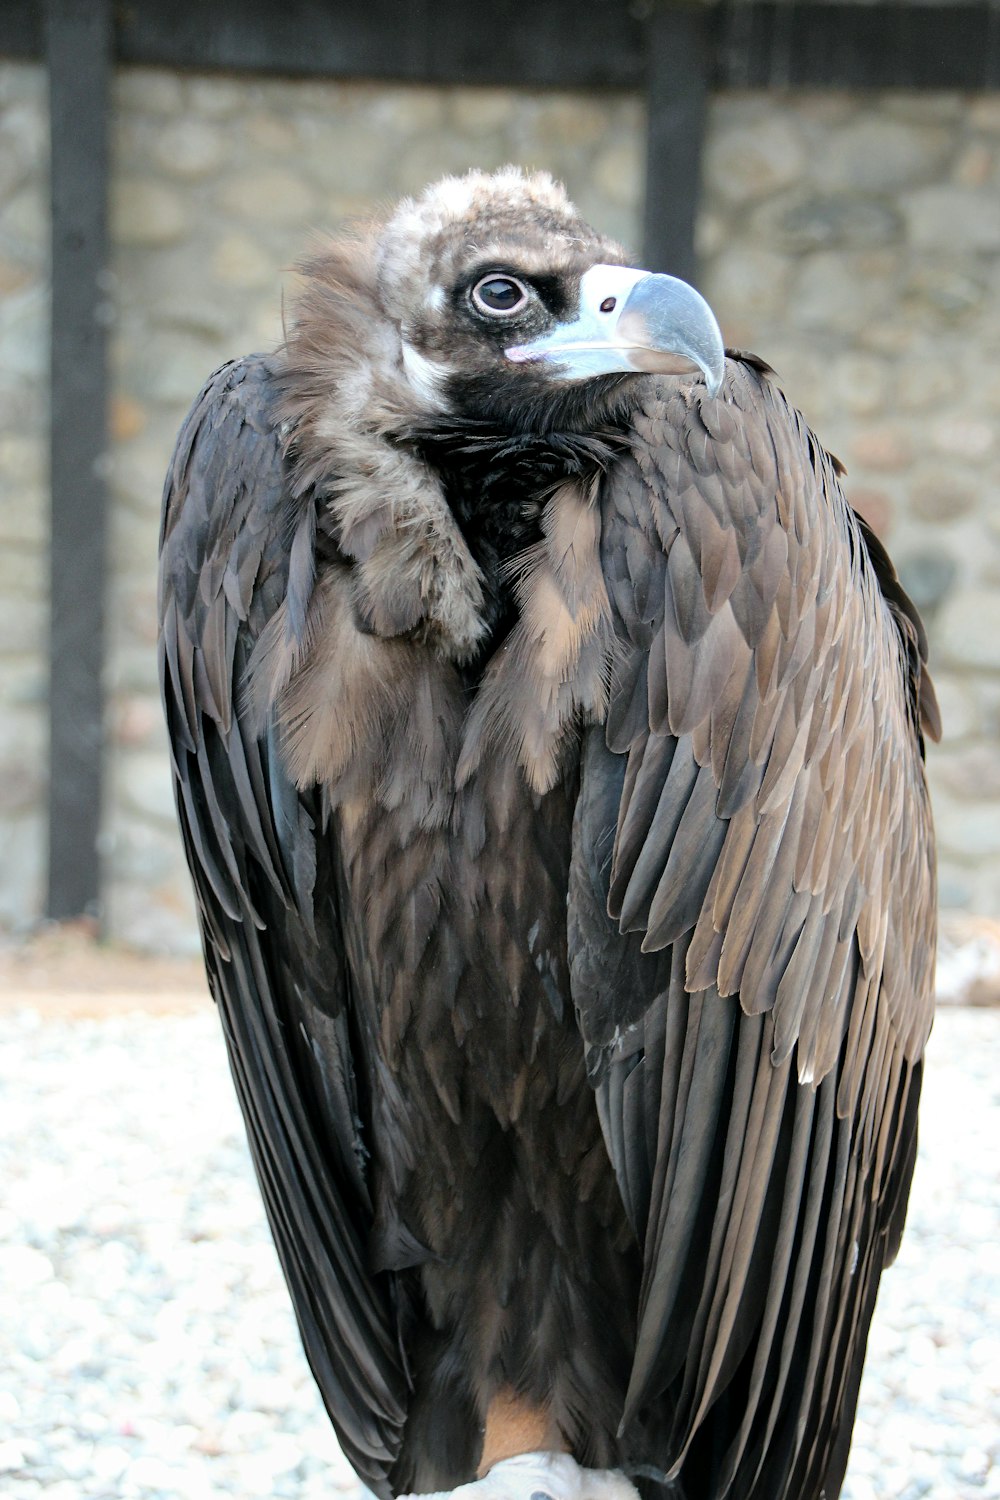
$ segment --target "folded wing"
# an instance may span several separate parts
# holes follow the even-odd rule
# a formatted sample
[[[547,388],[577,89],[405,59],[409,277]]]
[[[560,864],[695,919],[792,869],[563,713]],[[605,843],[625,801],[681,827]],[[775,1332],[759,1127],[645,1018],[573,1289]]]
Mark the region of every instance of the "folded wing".
[[[614,467],[603,489],[602,565],[619,644],[606,726],[587,732],[569,906],[573,985],[610,1155],[645,1257],[640,1326],[625,1423],[638,1431],[654,1419],[663,1434],[661,1462],[711,1496],[810,1497],[839,1491],[878,1276],[897,1246],[913,1162],[920,1059],[930,1025],[935,913],[932,837],[922,766],[922,727],[937,727],[919,623],[884,554],[843,501],[836,468],[760,365],[733,359],[720,397],[656,385],[636,418],[632,451]]]
[[[316,839],[323,815],[318,795],[298,793],[284,773],[269,730],[255,725],[247,700],[247,668],[256,640],[283,603],[290,637],[303,628],[313,581],[314,499],[291,496],[272,407],[273,376],[267,362],[257,357],[225,366],[207,383],[182,429],[167,480],[161,541],[160,663],[181,829],[196,888],[209,979],[219,1010],[258,1177],[309,1360],[346,1454],[374,1490],[388,1496],[387,1474],[399,1447],[406,1385],[399,1343],[395,1279],[368,1269],[368,1242],[373,1218],[366,1177],[368,1086],[372,1050],[347,980],[330,841]]]

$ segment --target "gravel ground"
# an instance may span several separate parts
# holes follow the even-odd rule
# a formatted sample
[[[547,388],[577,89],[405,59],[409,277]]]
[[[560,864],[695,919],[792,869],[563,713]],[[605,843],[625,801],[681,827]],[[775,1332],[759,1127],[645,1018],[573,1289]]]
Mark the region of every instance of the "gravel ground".
[[[267,1495],[307,1500],[362,1493],[334,1443],[301,1355],[286,1294],[263,1221],[213,1014],[132,1014],[68,1021],[27,1009],[0,1015],[0,1175],[7,1186],[0,1227],[0,1494],[18,1500],[216,1500]],[[1000,1134],[1000,1012],[953,1009],[940,1014],[931,1045],[922,1122],[922,1146],[901,1259],[882,1284],[845,1500],[966,1500],[1000,1496],[1000,1193],[996,1144]]]

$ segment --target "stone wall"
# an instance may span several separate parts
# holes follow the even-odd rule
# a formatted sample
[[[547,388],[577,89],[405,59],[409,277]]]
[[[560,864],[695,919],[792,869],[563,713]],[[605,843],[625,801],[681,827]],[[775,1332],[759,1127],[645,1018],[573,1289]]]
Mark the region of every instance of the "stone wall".
[[[111,606],[107,896],[111,932],[147,946],[177,948],[194,940],[188,883],[179,855],[155,677],[155,552],[162,477],[178,425],[205,376],[226,357],[274,346],[281,336],[281,299],[290,267],[316,235],[447,172],[520,160],[549,166],[566,180],[591,215],[625,239],[635,240],[643,121],[635,99],[614,96],[594,105],[586,98],[479,91],[268,81],[250,83],[148,72],[125,72],[117,84],[113,221],[118,314],[114,343],[114,589]]]
[[[848,469],[847,495],[882,535],[929,628],[933,674],[945,724],[945,740],[928,755],[939,842],[942,905],[1000,916],[1000,238],[1000,95],[969,98],[953,94],[858,96],[802,93],[785,97],[727,96],[715,102],[708,148],[706,205],[701,230],[705,290],[731,343],[760,351],[778,371],[785,389]]]
[[[48,253],[47,101],[44,71],[39,67],[0,65],[0,923],[20,924],[37,916],[43,907],[47,660],[47,575],[48,497],[47,489]]]
[[[947,905],[1000,913],[1000,592],[1000,530],[995,503],[1000,490],[1000,98],[794,95],[725,95],[711,106],[702,230],[703,283],[730,341],[764,353],[828,445],[848,463],[851,499],[880,527],[929,619],[948,740],[931,754]],[[226,357],[276,343],[287,270],[311,236],[448,171],[517,161],[554,170],[596,225],[637,244],[644,116],[636,98],[239,80],[132,70],[120,74],[115,91],[113,488],[105,889],[112,934],[144,946],[177,949],[194,945],[192,909],[177,843],[155,684],[155,546],[162,475],[179,421],[206,374]],[[43,470],[45,336],[44,85],[37,68],[0,66],[0,141],[17,143],[0,157],[0,239],[0,355],[5,403],[0,415],[0,608],[3,612],[1,838],[13,851],[0,887],[0,920],[22,923],[38,913],[44,740]]]

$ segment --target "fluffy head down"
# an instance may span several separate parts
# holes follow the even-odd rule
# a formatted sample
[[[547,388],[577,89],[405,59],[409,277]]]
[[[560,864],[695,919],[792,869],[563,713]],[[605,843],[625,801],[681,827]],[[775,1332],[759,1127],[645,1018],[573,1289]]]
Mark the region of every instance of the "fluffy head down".
[[[494,173],[472,171],[461,177],[447,177],[427,188],[418,198],[403,199],[379,236],[377,269],[380,297],[385,311],[406,327],[419,319],[422,312],[440,313],[446,294],[471,266],[514,262],[525,271],[551,274],[601,261],[614,264],[625,261],[622,247],[597,232],[581,218],[561,185],[545,172],[528,173],[510,165]]]
[[[475,401],[507,401],[507,390],[549,399],[550,381],[506,361],[503,346],[513,335],[474,315],[468,292],[484,270],[500,265],[547,277],[548,307],[538,304],[537,319],[551,319],[560,300],[573,299],[584,271],[597,261],[621,260],[621,248],[589,228],[551,177],[510,167],[492,174],[477,172],[441,181],[416,199],[404,200],[385,222],[338,238],[299,268],[305,281],[293,308],[284,355],[282,412],[297,493],[321,496],[320,530],[331,533],[340,555],[352,562],[356,612],[365,627],[387,637],[416,631],[451,659],[468,659],[483,635],[481,575],[442,491],[440,478],[407,440],[416,429],[453,408],[457,392]]]
[[[493,390],[501,385],[514,401],[536,383],[512,377],[503,350],[514,338],[512,325],[490,325],[469,306],[472,289],[484,274],[496,270],[512,272],[545,288],[545,297],[536,301],[528,317],[517,320],[520,338],[536,335],[576,306],[581,275],[595,263],[623,263],[623,248],[588,226],[571,203],[562,186],[546,173],[527,174],[513,166],[489,174],[476,171],[431,185],[419,198],[404,200],[379,232],[376,269],[379,306],[398,331],[403,366],[413,391],[432,408],[481,412],[482,380]]]

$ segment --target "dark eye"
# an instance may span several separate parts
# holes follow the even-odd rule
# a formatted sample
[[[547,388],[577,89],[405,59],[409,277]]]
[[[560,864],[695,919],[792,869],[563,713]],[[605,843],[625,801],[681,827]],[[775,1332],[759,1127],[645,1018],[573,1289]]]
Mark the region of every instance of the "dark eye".
[[[473,289],[471,295],[473,303],[477,310],[488,315],[506,317],[521,311],[527,304],[529,297],[528,289],[521,282],[510,276],[491,274],[479,281]]]

